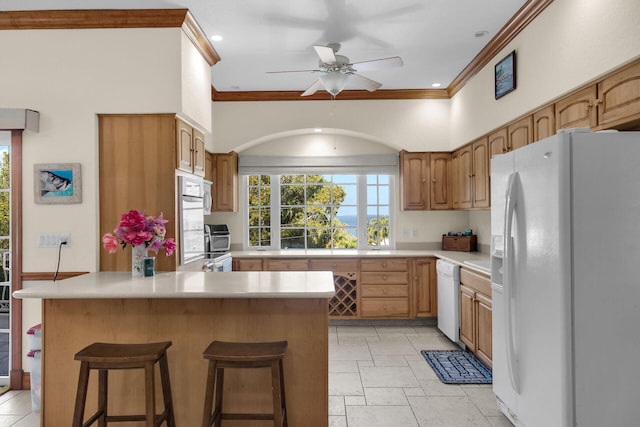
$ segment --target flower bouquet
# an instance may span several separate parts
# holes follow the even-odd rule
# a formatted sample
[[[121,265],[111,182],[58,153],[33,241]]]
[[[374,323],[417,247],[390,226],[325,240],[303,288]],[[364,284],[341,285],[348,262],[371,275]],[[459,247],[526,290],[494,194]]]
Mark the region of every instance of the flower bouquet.
[[[165,225],[168,221],[163,219],[162,212],[158,217],[150,216],[145,216],[144,213],[137,210],[130,210],[129,212],[121,215],[121,220],[118,227],[114,229],[113,233],[107,233],[102,237],[103,247],[110,253],[115,253],[119,245],[124,249],[129,243],[132,247],[132,274],[135,276],[141,276],[143,271],[143,259],[146,255],[146,251],[152,251],[157,254],[160,249],[164,248],[167,256],[172,255],[176,248],[176,244],[173,238],[165,238],[166,230]]]

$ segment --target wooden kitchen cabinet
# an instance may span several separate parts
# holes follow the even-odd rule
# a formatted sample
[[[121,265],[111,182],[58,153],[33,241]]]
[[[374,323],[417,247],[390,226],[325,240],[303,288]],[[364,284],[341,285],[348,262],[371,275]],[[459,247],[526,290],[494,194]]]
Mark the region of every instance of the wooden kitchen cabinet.
[[[214,158],[213,154],[207,151],[205,151],[205,174],[204,178],[208,181],[213,182],[214,178]]]
[[[307,271],[309,268],[309,259],[289,258],[265,258],[263,262],[263,266],[265,271]]]
[[[533,120],[531,115],[528,115],[512,123],[507,127],[508,139],[508,152],[525,146],[533,142]]]
[[[212,189],[212,212],[236,212],[238,205],[238,156],[236,152],[231,152],[227,153],[212,153],[212,164],[213,166],[212,179],[213,184]]]
[[[460,209],[470,209],[473,205],[473,159],[472,144],[467,144],[455,152],[458,158],[459,166],[457,170],[458,174],[454,179],[457,180],[458,200],[458,205]]]
[[[556,133],[555,118],[555,111],[554,104],[551,104],[533,113],[532,117],[533,133],[533,141],[538,141],[553,135]]]
[[[456,209],[461,209],[461,188],[460,190],[461,171],[460,150],[452,152],[451,161],[451,194],[452,208],[458,210]]]
[[[360,316],[364,318],[410,318],[410,281],[409,260],[405,258],[368,259],[368,257],[361,260],[360,285]]]
[[[233,263],[232,268],[233,271],[263,271],[263,262],[262,258],[241,258],[233,257],[232,262]]]
[[[555,103],[555,119],[557,129],[580,128],[594,128],[597,126],[596,95],[596,85],[594,84],[571,94],[561,99]]]
[[[459,201],[458,205],[460,209],[486,208],[490,207],[489,162],[488,138],[484,137],[462,147],[453,154],[458,156],[458,161],[459,167],[457,168],[458,176],[453,178],[458,181],[456,185],[458,192],[457,200]]]
[[[447,210],[452,208],[451,175],[451,170],[452,154],[443,152],[429,153],[430,177],[430,197],[429,204],[431,210]]]
[[[415,317],[437,317],[437,281],[435,265],[436,265],[436,259],[431,257],[425,258],[417,258],[412,260],[412,264],[413,280]]]
[[[113,231],[120,221],[120,215],[132,209],[143,211],[148,215],[162,215],[166,221],[166,237],[173,237],[180,246],[177,198],[176,161],[176,114],[100,114],[99,122],[99,204],[100,236]],[[131,271],[131,248],[111,254],[100,248],[100,271]],[[161,251],[161,255],[156,257],[156,271],[175,271],[179,264],[179,254],[168,257]],[[125,162],[121,159],[134,159]]]
[[[310,269],[314,271],[332,271],[334,279],[335,294],[329,301],[329,316],[332,318],[356,318],[358,315],[358,302],[359,263],[358,259],[323,259],[310,259]]]
[[[195,175],[205,177],[205,147],[204,134],[184,121],[178,118],[176,121],[176,141],[177,157],[176,168],[185,172],[192,173]]]
[[[400,174],[401,186],[402,206],[403,210],[426,210],[430,209],[429,200],[429,153],[423,152],[409,152],[402,150],[400,153]]]
[[[624,129],[633,128],[637,128],[640,124],[640,61],[626,67],[599,82],[597,86],[598,88],[597,112],[598,120],[598,129],[604,129],[620,127]]]
[[[490,156],[492,156],[505,153],[509,151],[508,136],[508,132],[506,127],[494,132],[488,136],[488,141]]]
[[[492,309],[490,279],[487,277],[464,268],[463,267],[460,271],[460,339],[466,346],[471,351],[484,363],[489,367],[492,367]]]

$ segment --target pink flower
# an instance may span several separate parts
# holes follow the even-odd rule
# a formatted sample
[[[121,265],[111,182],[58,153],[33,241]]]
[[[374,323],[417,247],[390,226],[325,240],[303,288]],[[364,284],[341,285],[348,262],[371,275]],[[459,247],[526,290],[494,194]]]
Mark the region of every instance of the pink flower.
[[[161,224],[155,224],[154,228],[154,232],[158,237],[162,238],[165,236],[166,232],[166,228]]]
[[[150,251],[152,251],[157,254],[159,250],[160,249],[161,249],[163,245],[163,241],[162,240],[158,238],[154,238],[149,244],[147,248]]]
[[[103,245],[106,250],[110,253],[114,253],[116,252],[119,245],[118,239],[110,233],[106,233],[102,238]]]
[[[166,254],[168,256],[172,255],[176,248],[176,244],[173,238],[169,238],[164,241]]]
[[[143,214],[136,210],[132,210],[127,213],[121,215],[120,227],[129,229],[133,231],[143,231],[145,227],[146,218]]]

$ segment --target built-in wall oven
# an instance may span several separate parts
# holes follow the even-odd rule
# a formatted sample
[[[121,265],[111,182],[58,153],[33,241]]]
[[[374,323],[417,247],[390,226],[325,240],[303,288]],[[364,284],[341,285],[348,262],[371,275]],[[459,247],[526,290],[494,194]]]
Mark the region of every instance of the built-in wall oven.
[[[205,249],[204,234],[204,215],[203,182],[201,178],[194,176],[185,176],[181,175],[178,177],[180,193],[179,200],[180,232],[180,264],[183,265],[204,258]]]

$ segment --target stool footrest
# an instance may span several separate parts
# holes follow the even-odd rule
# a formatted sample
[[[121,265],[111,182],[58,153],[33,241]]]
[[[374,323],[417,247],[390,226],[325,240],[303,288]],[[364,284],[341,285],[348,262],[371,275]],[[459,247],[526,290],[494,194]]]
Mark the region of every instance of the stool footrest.
[[[232,420],[230,419],[241,420],[274,420],[274,414],[255,414],[223,413],[221,416],[222,419],[227,419]]]

